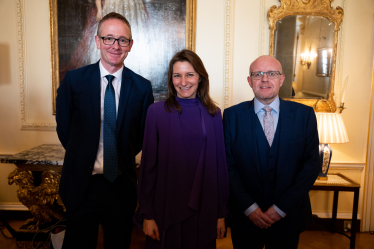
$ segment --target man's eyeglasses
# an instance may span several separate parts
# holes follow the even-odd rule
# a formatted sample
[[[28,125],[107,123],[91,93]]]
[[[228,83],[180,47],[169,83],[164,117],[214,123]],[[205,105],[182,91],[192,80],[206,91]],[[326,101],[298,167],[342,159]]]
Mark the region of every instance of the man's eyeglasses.
[[[117,39],[113,37],[99,37],[104,41],[102,42],[106,45],[112,45],[117,41],[118,41],[119,46],[124,47],[130,46],[129,45],[131,41],[131,39],[127,39],[122,37]]]
[[[256,71],[258,72],[253,72],[250,74],[253,79],[258,80],[262,79],[264,74],[266,74],[269,79],[274,79],[278,78],[279,74],[280,75],[282,74],[278,71],[270,71],[266,72]]]

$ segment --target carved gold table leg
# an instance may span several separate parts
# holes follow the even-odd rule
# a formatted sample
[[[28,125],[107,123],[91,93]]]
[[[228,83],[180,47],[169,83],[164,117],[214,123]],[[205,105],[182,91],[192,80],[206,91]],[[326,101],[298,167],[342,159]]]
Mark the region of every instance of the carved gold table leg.
[[[27,229],[38,231],[40,225],[45,223],[63,219],[64,217],[63,206],[57,203],[58,197],[58,191],[61,174],[55,171],[51,170],[44,171],[41,175],[41,183],[37,187],[34,183],[34,176],[28,171],[23,171],[16,168],[8,177],[8,184],[11,185],[14,183],[18,185],[17,196],[22,204],[24,204],[30,211],[33,217],[33,218],[27,220],[25,225],[28,225]]]

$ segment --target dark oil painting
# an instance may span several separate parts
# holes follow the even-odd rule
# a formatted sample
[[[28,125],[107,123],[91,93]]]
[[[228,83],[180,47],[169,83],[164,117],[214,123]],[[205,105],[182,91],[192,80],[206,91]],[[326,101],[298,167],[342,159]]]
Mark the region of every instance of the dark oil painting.
[[[167,74],[169,61],[176,52],[185,48],[186,28],[186,0],[57,0],[58,20],[59,77],[62,80],[67,71],[97,62],[100,58],[100,51],[96,47],[94,38],[97,31],[98,20],[103,16],[112,11],[117,12],[125,16],[131,25],[132,35],[134,42],[132,49],[125,61],[125,66],[151,81],[156,102],[166,98],[167,90]]]

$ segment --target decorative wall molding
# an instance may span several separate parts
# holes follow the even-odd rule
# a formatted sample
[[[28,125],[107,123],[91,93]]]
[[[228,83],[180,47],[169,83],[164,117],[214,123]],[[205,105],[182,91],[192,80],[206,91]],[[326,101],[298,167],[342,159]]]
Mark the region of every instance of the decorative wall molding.
[[[24,15],[25,7],[25,0],[16,0],[17,13],[18,39],[18,46],[19,68],[20,91],[21,117],[21,130],[47,131],[56,131],[56,123],[45,123],[29,122],[27,119],[27,100],[26,95],[27,97],[26,67],[25,63],[26,59],[26,45],[25,41],[26,35],[25,31],[26,29],[26,24]]]
[[[233,103],[233,65],[234,43],[234,12],[235,0],[225,0],[225,29],[224,34],[225,32],[224,59],[224,109],[230,107]]]
[[[265,37],[266,15],[267,17],[265,6],[265,0],[261,0],[260,3],[260,18],[261,18],[259,23],[260,25],[259,32],[260,30],[259,39],[259,52],[258,56],[265,55]]]
[[[6,158],[7,157],[12,155],[14,154],[0,154],[0,159]]]
[[[346,170],[358,170],[363,171],[365,168],[366,163],[331,163],[330,165],[330,169],[339,170],[337,169]]]
[[[346,212],[348,213],[342,212],[338,212],[337,214],[337,218],[340,219],[352,219],[352,212]],[[313,211],[312,213],[320,218],[332,218],[332,213],[330,212],[315,212]],[[361,214],[358,213],[357,215],[357,219],[360,220],[361,220]]]
[[[14,203],[12,202],[0,202],[0,210],[5,210],[22,211],[29,211],[29,209],[21,203],[19,202]]]

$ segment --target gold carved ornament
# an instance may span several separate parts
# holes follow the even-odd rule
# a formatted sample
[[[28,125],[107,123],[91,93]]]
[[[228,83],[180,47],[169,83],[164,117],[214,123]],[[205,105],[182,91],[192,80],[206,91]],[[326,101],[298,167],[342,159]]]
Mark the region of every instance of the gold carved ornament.
[[[317,104],[318,99],[285,99],[304,104],[309,106],[314,107],[315,112],[336,112],[336,106],[334,100],[334,88],[336,65],[338,34],[344,16],[344,12],[342,8],[337,6],[335,10],[331,7],[332,0],[278,0],[282,3],[278,7],[274,5],[269,9],[267,14],[270,32],[270,42],[269,55],[273,57],[274,47],[274,33],[277,22],[287,16],[296,15],[318,16],[327,18],[331,22],[335,23],[333,51],[333,63],[331,81],[331,87],[327,101],[330,103],[322,102]]]
[[[22,204],[26,206],[30,211],[33,217],[25,222],[25,225],[29,225],[27,229],[34,230],[38,230],[40,225],[47,222],[51,222],[55,220],[60,220],[64,218],[63,207],[57,202],[59,185],[61,174],[51,170],[49,171],[44,171],[41,176],[41,183],[38,187],[34,185],[34,178],[30,172],[26,171],[21,171],[16,169],[10,173],[8,177],[8,184],[11,185],[14,183],[19,186],[17,192],[17,196]]]

